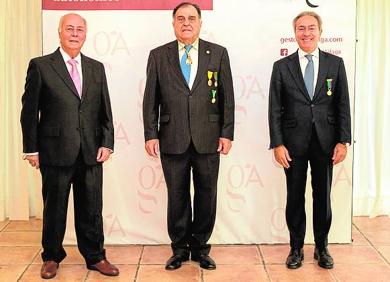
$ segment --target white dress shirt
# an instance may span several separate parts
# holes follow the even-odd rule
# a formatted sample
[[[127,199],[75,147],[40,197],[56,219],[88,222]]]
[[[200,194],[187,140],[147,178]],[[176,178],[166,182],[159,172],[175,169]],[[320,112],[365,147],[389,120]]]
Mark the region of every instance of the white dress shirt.
[[[192,45],[192,47],[189,52],[188,52],[190,56],[192,61],[191,68],[189,83],[189,88],[191,89],[193,85],[197,72],[198,67],[199,39],[198,37]],[[179,41],[178,42],[179,60],[180,62],[182,57],[185,53],[185,44]]]
[[[319,51],[318,47],[311,53],[307,53],[300,49],[299,47],[298,52],[299,61],[302,73],[303,78],[304,76],[306,67],[308,63],[308,59],[304,56],[308,54],[309,54],[313,55],[312,60],[313,60],[314,68],[314,78],[313,85],[314,89],[313,90],[313,94],[314,94],[317,82],[319,67]]]

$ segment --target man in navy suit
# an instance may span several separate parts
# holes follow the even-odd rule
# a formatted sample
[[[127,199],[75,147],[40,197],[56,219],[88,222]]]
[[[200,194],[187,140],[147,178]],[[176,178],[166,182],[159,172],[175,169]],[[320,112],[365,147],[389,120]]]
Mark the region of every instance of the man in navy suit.
[[[22,100],[21,122],[23,134],[23,146],[24,158],[34,167],[39,168],[42,175],[42,190],[44,205],[43,213],[42,258],[44,262],[41,269],[41,277],[47,279],[54,278],[61,261],[67,256],[62,244],[65,232],[69,192],[72,184],[73,188],[75,219],[75,225],[78,247],[86,262],[88,268],[110,276],[119,275],[118,269],[107,261],[105,254],[102,212],[102,182],[103,164],[109,157],[113,150],[114,142],[114,132],[110,101],[105,72],[103,64],[80,53],[86,38],[87,27],[86,20],[77,14],[71,13],[61,17],[58,30],[61,46],[52,54],[32,59],[28,68],[24,94]]]
[[[144,133],[145,137],[145,149],[150,156],[157,157],[159,150],[168,191],[168,232],[171,239],[173,255],[166,263],[166,270],[178,269],[184,261],[188,260],[191,253],[191,260],[199,262],[201,267],[207,269],[215,269],[217,264],[209,257],[210,246],[207,242],[212,234],[216,213],[217,184],[220,158],[220,153],[227,154],[231,147],[234,129],[234,98],[232,78],[227,50],[221,46],[199,39],[201,24],[201,11],[195,3],[183,2],[173,10],[173,26],[177,40],[156,48],[150,52],[147,68],[147,78],[143,104]],[[190,187],[191,171],[193,175],[194,187],[194,207],[191,206]]]
[[[331,224],[332,215],[330,198],[333,166],[343,161],[347,153],[347,147],[351,141],[351,124],[349,99],[347,79],[344,64],[341,58],[319,50],[318,43],[322,30],[322,22],[320,16],[313,12],[302,12],[293,21],[295,35],[299,48],[297,52],[274,63],[270,86],[269,103],[269,110],[270,146],[273,150],[276,161],[284,167],[287,181],[287,196],[286,219],[290,235],[290,243],[291,249],[286,261],[287,267],[293,269],[300,267],[304,258],[303,249],[306,226],[305,203],[305,192],[308,162],[311,168],[313,197],[313,223],[315,242],[316,246],[314,256],[320,266],[328,269],[333,267],[333,260],[328,250],[328,234]]]

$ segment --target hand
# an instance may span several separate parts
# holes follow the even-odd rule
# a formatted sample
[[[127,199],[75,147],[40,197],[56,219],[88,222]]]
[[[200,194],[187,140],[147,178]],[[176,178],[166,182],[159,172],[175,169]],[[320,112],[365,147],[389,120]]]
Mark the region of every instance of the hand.
[[[158,158],[159,148],[159,140],[157,139],[152,139],[145,142],[145,149],[148,154],[148,155],[153,157]]]
[[[335,165],[343,161],[345,158],[347,154],[347,147],[346,145],[341,143],[337,143],[334,149],[333,158],[332,156],[333,164],[334,165]]]
[[[39,163],[39,155],[26,155],[25,159],[29,162],[31,166],[37,168],[35,169],[39,169],[40,164]]]
[[[279,145],[281,146],[278,146],[273,149],[274,153],[275,160],[282,166],[287,169],[290,167],[289,162],[289,161],[293,161],[292,160],[287,149],[284,145]]]
[[[232,146],[232,143],[230,139],[220,137],[219,140],[219,145],[217,151],[223,153],[221,154],[227,155],[230,150]]]
[[[97,156],[96,160],[99,162],[104,162],[109,159],[110,156],[112,151],[110,149],[103,147],[101,147],[98,149]]]

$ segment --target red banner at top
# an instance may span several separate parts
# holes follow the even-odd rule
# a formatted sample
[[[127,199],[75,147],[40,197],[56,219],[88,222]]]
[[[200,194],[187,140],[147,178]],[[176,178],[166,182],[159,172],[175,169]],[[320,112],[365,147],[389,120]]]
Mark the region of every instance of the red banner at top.
[[[42,9],[45,10],[173,10],[179,3],[183,2],[183,0],[42,0]],[[198,0],[193,2],[199,5],[202,10],[213,10],[213,0]]]

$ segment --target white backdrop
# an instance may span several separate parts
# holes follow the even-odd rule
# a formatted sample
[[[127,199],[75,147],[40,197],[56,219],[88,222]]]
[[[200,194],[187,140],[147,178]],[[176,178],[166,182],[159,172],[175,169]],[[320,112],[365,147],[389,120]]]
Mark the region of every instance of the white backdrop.
[[[269,82],[273,62],[297,49],[291,20],[301,11],[313,10],[321,15],[324,23],[320,48],[340,56],[345,60],[349,82],[351,101],[353,107],[355,55],[355,0],[311,0],[320,7],[310,9],[305,0],[248,0],[244,1],[228,0],[213,0],[213,10],[202,11],[203,22],[201,38],[223,45],[228,49],[232,67],[236,104],[236,122],[235,139],[231,153],[221,157],[216,225],[210,243],[277,243],[288,242],[288,232],[284,216],[286,192],[284,172],[273,159],[272,151],[268,150],[269,142],[267,113]],[[106,68],[113,110],[115,130],[115,152],[104,168],[104,220],[106,244],[150,244],[170,242],[166,228],[167,195],[160,161],[147,157],[144,151],[142,116],[142,102],[147,60],[150,50],[175,39],[173,34],[171,10],[111,10],[89,11],[77,11],[88,21],[87,40],[83,48],[83,53],[104,63]],[[352,153],[351,147],[347,160],[335,168],[332,194],[333,220],[329,242],[347,243],[351,241]],[[59,45],[57,30],[59,17],[70,11],[60,10],[43,10],[43,45],[44,55],[53,52]],[[308,184],[306,196],[307,216],[307,243],[313,242],[311,208],[311,188]],[[71,202],[65,243],[75,243],[73,223],[73,206]]]

